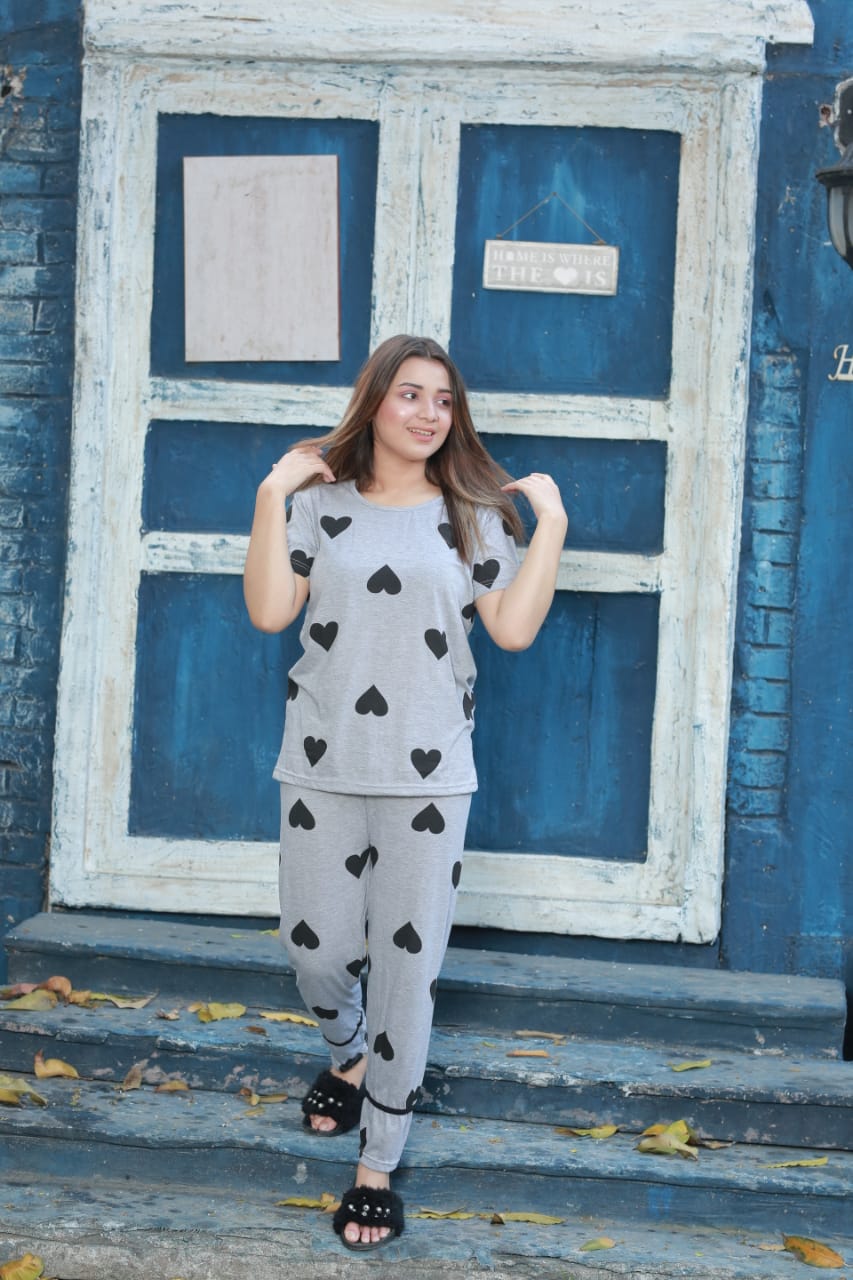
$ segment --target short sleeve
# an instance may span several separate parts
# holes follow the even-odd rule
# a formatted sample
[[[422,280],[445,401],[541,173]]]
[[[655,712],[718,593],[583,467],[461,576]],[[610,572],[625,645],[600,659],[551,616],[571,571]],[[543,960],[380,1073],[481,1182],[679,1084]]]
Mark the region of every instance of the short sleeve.
[[[309,577],[318,546],[316,508],[312,489],[298,491],[293,495],[287,514],[287,537],[291,565],[295,573],[303,577]]]
[[[519,563],[518,550],[514,539],[497,511],[481,508],[478,513],[482,544],[476,549],[472,569],[473,595],[475,600],[490,590],[500,590],[508,587],[517,574]]]

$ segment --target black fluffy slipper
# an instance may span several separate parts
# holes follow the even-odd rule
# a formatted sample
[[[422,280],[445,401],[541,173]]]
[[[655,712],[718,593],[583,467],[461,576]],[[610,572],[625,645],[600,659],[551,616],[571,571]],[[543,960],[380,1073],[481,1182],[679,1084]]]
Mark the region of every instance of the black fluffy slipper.
[[[391,1242],[402,1234],[404,1227],[403,1202],[399,1196],[389,1189],[373,1188],[366,1186],[356,1186],[346,1192],[333,1219],[334,1230],[341,1238],[342,1244],[351,1251],[367,1251],[379,1248]],[[352,1222],[361,1227],[389,1228],[388,1234],[377,1241],[365,1243],[348,1241],[343,1234],[344,1228]]]
[[[324,1070],[315,1080],[301,1105],[304,1116],[303,1126],[322,1137],[332,1137],[348,1132],[359,1122],[365,1086],[358,1087],[332,1074],[331,1070]],[[314,1130],[310,1119],[312,1115],[327,1117],[337,1122],[333,1130]]]

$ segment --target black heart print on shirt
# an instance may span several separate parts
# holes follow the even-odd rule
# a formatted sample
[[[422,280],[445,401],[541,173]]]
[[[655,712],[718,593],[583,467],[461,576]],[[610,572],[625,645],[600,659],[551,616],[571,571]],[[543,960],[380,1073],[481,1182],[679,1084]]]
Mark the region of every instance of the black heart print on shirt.
[[[416,749],[411,752],[411,761],[414,767],[423,779],[430,775],[437,768],[442,758],[441,753],[438,749],[434,749],[427,751],[420,749]]]
[[[320,521],[321,527],[331,539],[335,538],[347,528],[352,522],[352,517],[344,516],[338,518],[328,515],[324,515]]]
[[[311,766],[315,766],[325,753],[327,749],[327,745],[326,741],[322,739],[316,739],[309,736],[304,739],[303,747],[307,758]]]
[[[338,623],[333,620],[326,624],[321,624],[318,622],[313,623],[309,630],[309,634],[311,638],[328,652],[331,648],[338,633]]]
[[[482,564],[476,563],[473,569],[473,577],[476,582],[490,589],[498,576],[500,571],[500,565],[498,560],[494,559],[489,559]]]
[[[448,645],[445,631],[440,631],[434,628],[430,628],[424,634],[424,639],[428,647],[435,657],[439,660],[447,654],[448,650]]]
[[[452,525],[448,523],[442,523],[437,527],[439,532],[449,549],[455,549],[456,543]]]
[[[475,705],[475,699],[472,693],[465,692],[463,696],[463,711],[466,719],[470,720],[472,719]]]
[[[293,571],[299,575],[304,577],[308,577],[314,561],[314,557],[309,557],[305,551],[300,549],[296,549],[291,552],[290,560]]]
[[[385,699],[375,685],[371,685],[358,699],[355,705],[356,712],[361,715],[373,714],[377,716],[385,716],[388,712],[388,705]]]
[[[386,563],[368,579],[367,588],[373,594],[384,592],[390,595],[397,595],[401,590],[402,584],[397,576]]]

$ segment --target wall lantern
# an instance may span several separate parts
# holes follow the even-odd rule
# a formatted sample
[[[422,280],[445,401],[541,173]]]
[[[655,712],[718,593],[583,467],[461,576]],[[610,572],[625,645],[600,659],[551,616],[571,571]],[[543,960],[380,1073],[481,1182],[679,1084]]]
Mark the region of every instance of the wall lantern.
[[[827,189],[827,217],[829,233],[833,246],[842,258],[853,268],[853,78],[838,86],[835,115],[832,121],[837,144],[842,153],[841,163],[819,170],[815,176]]]

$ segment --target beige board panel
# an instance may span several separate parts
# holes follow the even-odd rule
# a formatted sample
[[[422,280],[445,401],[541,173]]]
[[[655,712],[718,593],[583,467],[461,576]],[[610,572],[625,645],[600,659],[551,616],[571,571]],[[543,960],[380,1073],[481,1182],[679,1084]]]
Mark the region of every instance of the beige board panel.
[[[225,156],[184,158],[185,296],[185,357],[187,361],[323,361],[340,359],[338,179],[338,161],[335,155],[303,156]]]

